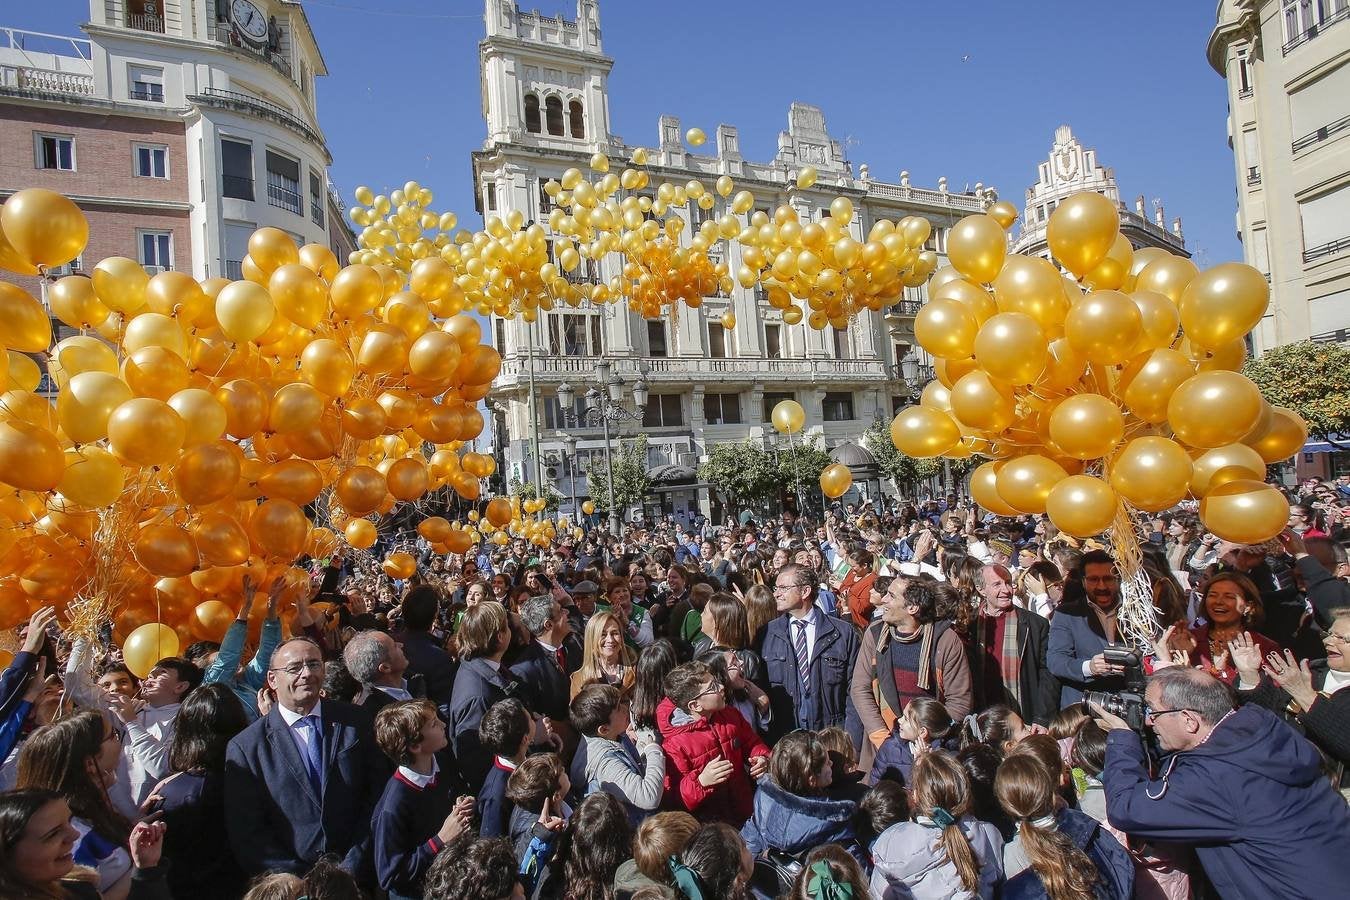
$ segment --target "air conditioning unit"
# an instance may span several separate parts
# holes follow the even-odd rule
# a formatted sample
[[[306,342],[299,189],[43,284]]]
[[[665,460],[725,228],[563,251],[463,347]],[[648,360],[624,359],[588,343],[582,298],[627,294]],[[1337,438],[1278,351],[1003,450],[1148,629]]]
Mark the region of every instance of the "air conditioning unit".
[[[167,267],[154,265],[146,265],[142,267],[149,275],[153,276],[165,271],[167,271]]]

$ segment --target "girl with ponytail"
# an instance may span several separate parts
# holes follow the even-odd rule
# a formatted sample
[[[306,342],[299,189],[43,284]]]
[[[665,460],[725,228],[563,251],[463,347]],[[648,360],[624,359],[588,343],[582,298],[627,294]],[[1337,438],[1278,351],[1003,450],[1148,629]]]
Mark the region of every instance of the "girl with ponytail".
[[[870,886],[874,896],[905,896],[920,900],[990,900],[1002,879],[1001,838],[996,828],[969,816],[970,787],[964,767],[949,753],[936,749],[919,755],[912,769],[912,821],[894,825],[881,835],[873,847],[874,868]]]
[[[903,715],[897,720],[893,732],[878,748],[868,780],[871,785],[883,780],[893,780],[903,785],[909,785],[915,759],[924,752],[942,748],[945,740],[954,727],[950,714],[940,701],[929,697],[914,697],[905,707]]]
[[[1002,891],[1003,900],[1127,900],[1132,896],[1134,876],[1132,859],[1119,842],[1088,815],[1056,803],[1056,780],[1040,759],[1030,753],[1014,753],[1003,760],[995,780],[995,793],[1003,809],[1018,824],[1015,839],[1004,848],[1004,866],[1009,878]]]

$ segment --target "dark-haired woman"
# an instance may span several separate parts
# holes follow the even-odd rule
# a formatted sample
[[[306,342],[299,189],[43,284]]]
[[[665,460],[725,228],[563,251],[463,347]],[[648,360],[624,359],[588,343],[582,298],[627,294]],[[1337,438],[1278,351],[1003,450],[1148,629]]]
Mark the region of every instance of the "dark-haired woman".
[[[190,897],[194,900],[227,900],[241,895],[247,879],[229,849],[225,824],[223,781],[227,745],[249,722],[237,698],[222,684],[200,686],[184,700],[175,719],[175,733],[169,760],[172,774],[152,790],[149,810],[162,812],[168,829],[164,852],[171,865],[167,878],[174,896]]]

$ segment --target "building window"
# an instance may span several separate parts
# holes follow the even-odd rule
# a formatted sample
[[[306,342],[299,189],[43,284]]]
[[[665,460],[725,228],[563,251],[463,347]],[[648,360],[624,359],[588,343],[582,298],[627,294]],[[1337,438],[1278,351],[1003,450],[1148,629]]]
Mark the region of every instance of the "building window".
[[[648,320],[646,324],[648,345],[648,355],[652,357],[664,357],[668,356],[666,325],[665,320]]]
[[[43,169],[70,171],[75,171],[75,150],[73,137],[69,136],[42,134],[35,134],[36,168]]]
[[[846,392],[827,392],[824,397],[823,404],[823,420],[829,422],[851,421],[855,418],[854,411],[853,394]]]
[[[740,395],[733,393],[725,394],[704,394],[704,415],[707,425],[741,424]]]
[[[253,181],[253,166],[251,144],[230,140],[221,140],[222,175],[222,196],[250,201],[254,200]]]
[[[539,178],[538,183],[539,213],[541,217],[547,216],[551,212],[554,207],[554,203],[553,198],[549,195],[545,189],[547,183],[547,179]]]
[[[1342,187],[1298,204],[1303,231],[1303,261],[1308,264],[1317,259],[1350,251],[1350,185]]]
[[[141,177],[164,179],[168,177],[167,164],[167,148],[163,146],[145,145],[134,145],[135,175]]]
[[[156,231],[142,231],[138,234],[140,249],[140,263],[152,274],[162,271],[172,269],[172,236],[170,232]]]
[[[662,395],[651,395],[644,410],[643,427],[672,427],[684,425],[682,394],[664,394]]]
[[[831,328],[835,358],[842,360],[851,358],[850,351],[850,342],[848,329]]]
[[[527,93],[524,98],[524,109],[526,130],[530,133],[541,133],[542,129],[540,115],[539,100],[536,94]]]
[[[495,211],[497,207],[497,202],[496,187],[495,183],[490,183],[486,185],[485,194],[486,206],[489,211]]]
[[[1242,49],[1237,52],[1237,66],[1239,97],[1245,97],[1251,95],[1253,88],[1250,59],[1247,49]]]
[[[550,135],[564,136],[564,116],[561,98],[555,96],[548,96],[545,101],[545,109],[547,130]]]
[[[795,400],[794,394],[790,392],[765,392],[763,395],[763,421],[767,423],[772,421],[772,413],[775,406],[779,403],[785,400]]]
[[[543,398],[545,426],[550,429],[562,430],[569,427],[568,418],[563,415],[563,410],[556,395]],[[584,422],[584,397],[578,396],[574,401],[573,407],[570,411],[571,426],[575,427],[580,423]]]
[[[603,322],[601,316],[590,316],[591,345],[594,356],[601,356],[604,354],[603,331]]]
[[[309,190],[312,221],[321,228],[325,226],[325,205],[323,191],[323,180],[322,174],[312,169],[309,172]]]
[[[501,356],[506,354],[506,320],[499,317],[494,319],[493,323],[494,327],[495,348]]]
[[[134,65],[128,67],[128,78],[130,97],[135,100],[150,102],[163,103],[164,99],[163,69]]]
[[[585,125],[583,105],[580,100],[572,100],[569,104],[570,133],[572,138],[585,139]]]
[[[549,317],[549,350],[555,356],[581,356],[600,355],[599,342],[595,341],[593,346],[587,342],[591,337],[598,337],[595,325],[600,317],[581,314],[558,314]],[[587,319],[591,320],[589,327]]]
[[[708,322],[709,353],[710,358],[722,359],[727,357],[727,347],[726,330],[720,323]]]
[[[781,336],[782,326],[778,324],[765,324],[765,354],[766,358],[773,359],[782,358],[782,343]]]
[[[299,162],[268,149],[266,155],[268,204],[302,215],[301,198],[299,190]]]

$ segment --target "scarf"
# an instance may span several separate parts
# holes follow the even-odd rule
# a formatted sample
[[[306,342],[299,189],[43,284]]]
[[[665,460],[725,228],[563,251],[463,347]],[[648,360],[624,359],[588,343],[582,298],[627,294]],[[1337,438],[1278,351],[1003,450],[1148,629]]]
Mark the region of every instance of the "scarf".
[[[999,653],[1000,674],[1007,697],[1014,709],[1022,710],[1020,675],[1021,665],[1021,648],[1017,615],[1011,609],[1003,613],[1003,638]],[[983,644],[986,626],[995,619],[980,613],[976,625],[977,633],[981,648],[977,656],[983,668],[985,656]]]
[[[921,626],[919,631],[907,637],[901,635],[893,625],[885,625],[878,640],[877,650],[878,658],[888,647],[891,640],[903,643],[911,643],[916,640],[921,640],[918,680],[918,687],[924,690],[931,690],[930,673],[932,666],[934,639],[934,626],[930,623]],[[898,716],[901,711],[896,711]]]

